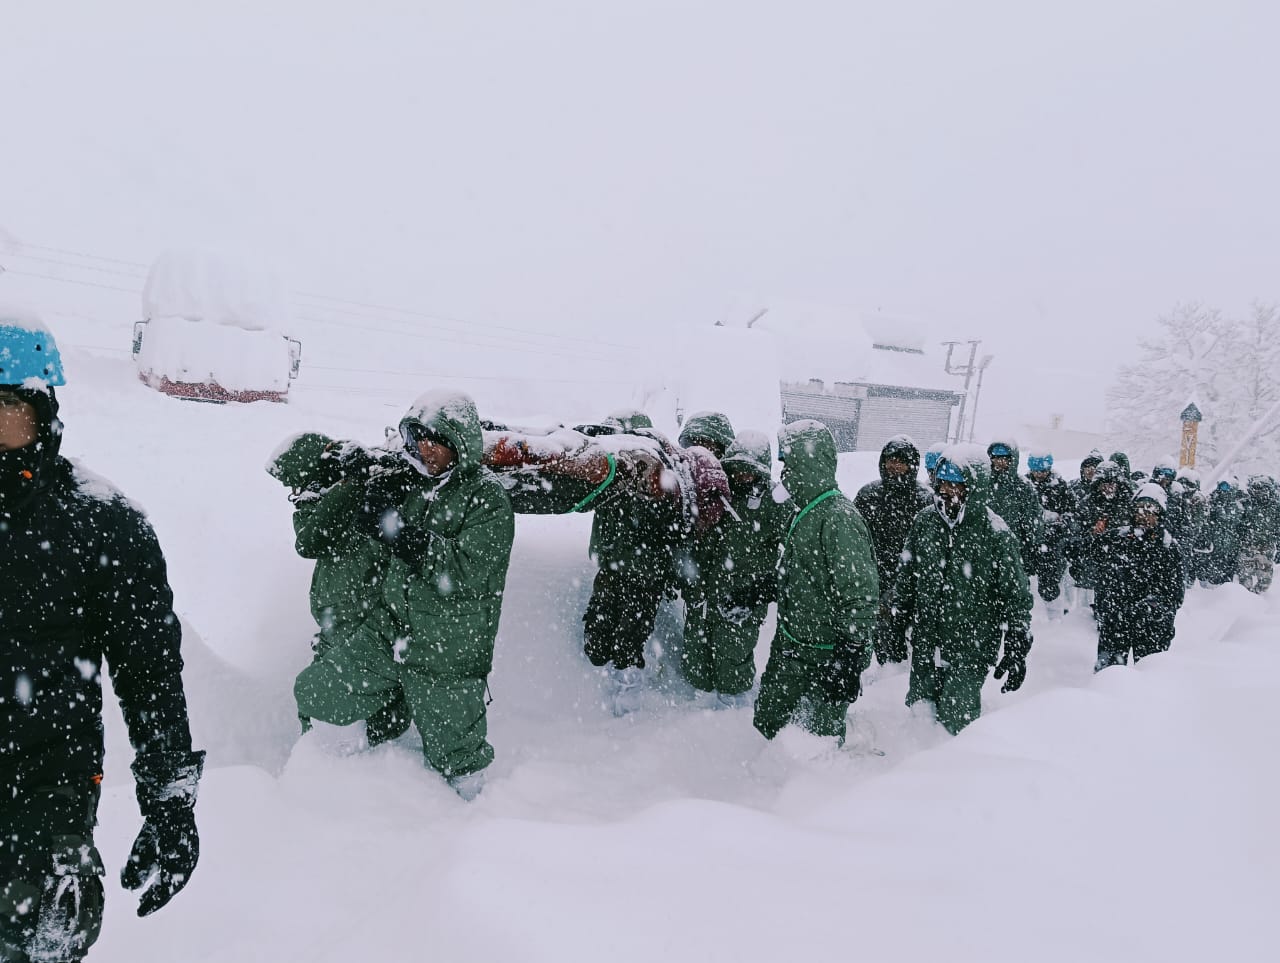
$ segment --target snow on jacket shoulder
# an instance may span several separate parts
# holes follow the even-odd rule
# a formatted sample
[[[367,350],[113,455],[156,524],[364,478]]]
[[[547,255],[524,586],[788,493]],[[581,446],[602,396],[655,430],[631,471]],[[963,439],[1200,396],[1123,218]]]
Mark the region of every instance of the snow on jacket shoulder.
[[[7,774],[32,772],[51,777],[101,772],[103,750],[101,669],[105,660],[134,746],[139,753],[190,752],[191,744],[181,673],[180,625],[173,611],[165,561],[153,531],[143,514],[107,483],[59,457],[49,485],[16,517],[0,516],[0,731],[0,784]]]

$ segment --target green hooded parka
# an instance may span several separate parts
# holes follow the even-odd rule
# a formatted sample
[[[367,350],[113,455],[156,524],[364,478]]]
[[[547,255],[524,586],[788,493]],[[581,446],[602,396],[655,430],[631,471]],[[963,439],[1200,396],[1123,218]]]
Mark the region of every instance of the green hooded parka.
[[[968,494],[962,511],[954,525],[935,505],[921,512],[913,524],[904,549],[904,560],[895,582],[893,608],[900,628],[910,636],[911,670],[907,704],[926,700],[934,704],[939,722],[954,734],[981,714],[981,686],[998,659],[1003,635],[1007,654],[1024,660],[1031,643],[1030,625],[1033,602],[1015,537],[1006,522],[990,508],[990,467],[981,449],[959,453],[952,449],[943,457],[961,470]]]
[[[780,504],[772,498],[772,459],[768,437],[761,432],[745,431],[731,443],[722,462],[730,483],[730,508],[714,528],[697,537],[691,552],[696,576],[685,588],[685,627],[681,659],[685,676],[696,689],[730,695],[745,693],[755,681],[754,652],[769,603],[775,597],[778,548],[792,513],[790,503]]]
[[[841,493],[836,483],[837,452],[833,436],[822,423],[806,420],[788,424],[779,433],[779,452],[784,464],[781,481],[796,508],[787,524],[778,570],[778,625],[756,703],[754,725],[768,739],[792,721],[816,734],[844,738],[849,701],[833,699],[827,681],[834,659],[843,656],[857,659],[859,672],[869,664],[879,596],[877,571],[870,534],[852,502]]]
[[[405,456],[402,474],[391,481],[398,495],[390,523],[384,513],[370,541],[381,550],[384,573],[369,612],[350,641],[340,640],[299,675],[294,688],[301,714],[338,725],[347,725],[386,707],[400,688],[420,735],[427,765],[451,779],[483,769],[493,760],[493,748],[488,744],[485,696],[514,532],[514,515],[502,486],[482,464],[483,445],[480,424],[474,403],[464,395],[439,393],[422,397],[400,422],[401,431],[423,429],[446,441],[458,458],[442,476],[430,477]]]

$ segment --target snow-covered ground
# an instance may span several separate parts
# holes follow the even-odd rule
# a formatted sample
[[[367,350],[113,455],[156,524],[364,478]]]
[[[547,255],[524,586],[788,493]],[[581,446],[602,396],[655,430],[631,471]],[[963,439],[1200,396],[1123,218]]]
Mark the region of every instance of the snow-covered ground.
[[[107,921],[93,960],[136,961],[697,960],[1147,960],[1268,959],[1275,947],[1268,921],[1280,890],[1280,839],[1271,816],[1280,785],[1273,740],[1280,723],[1277,602],[1233,586],[1190,594],[1171,654],[1093,676],[1093,633],[1083,612],[1049,625],[1038,611],[1028,681],[1018,694],[984,693],[985,716],[955,739],[904,705],[904,669],[871,670],[852,716],[850,751],[790,730],[768,744],[752,730],[749,711],[704,709],[671,667],[680,611],[663,607],[647,705],[621,720],[606,711],[602,676],[580,656],[580,618],[590,586],[586,518],[520,518],[497,651],[489,727],[498,754],[482,797],[467,805],[422,765],[411,736],[373,752],[350,753],[356,733],[323,727],[299,740],[290,695],[292,676],[309,658],[308,563],[293,555],[289,502],[262,466],[282,437],[309,428],[372,442],[426,384],[320,392],[299,381],[289,405],[215,406],[170,400],[138,384],[127,356],[74,347],[94,340],[61,323],[69,383],[62,393],[67,453],[116,483],[150,515],[168,557],[178,611],[183,616],[193,731],[210,756],[198,809],[203,858],[190,887],[155,918],[135,919],[132,900],[109,875]],[[107,708],[109,757],[99,841],[109,867],[119,867],[138,826],[119,711]],[[849,494],[876,471],[873,454],[844,457],[840,481]],[[764,663],[771,622],[756,657]]]

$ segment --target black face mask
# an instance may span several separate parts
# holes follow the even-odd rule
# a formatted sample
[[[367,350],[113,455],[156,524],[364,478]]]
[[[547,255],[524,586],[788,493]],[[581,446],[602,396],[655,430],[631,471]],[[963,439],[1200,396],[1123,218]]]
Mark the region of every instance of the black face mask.
[[[0,513],[12,513],[22,507],[38,490],[41,462],[41,442],[35,442],[21,448],[0,452]]]

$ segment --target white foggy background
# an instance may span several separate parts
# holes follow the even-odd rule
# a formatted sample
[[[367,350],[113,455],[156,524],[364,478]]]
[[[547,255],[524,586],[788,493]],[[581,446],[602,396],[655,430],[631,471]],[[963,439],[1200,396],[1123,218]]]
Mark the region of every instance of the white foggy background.
[[[1105,387],[1159,313],[1188,298],[1241,314],[1253,298],[1280,298],[1280,139],[1274,120],[1280,7],[1266,2],[905,3],[823,2],[582,2],[150,3],[7,3],[0,32],[0,226],[12,239],[148,263],[166,247],[191,244],[254,254],[281,271],[294,289],[409,308],[469,322],[602,340],[666,339],[680,327],[711,324],[734,304],[792,299],[917,319],[939,340],[978,337],[996,358],[983,386],[979,435],[1064,413],[1067,428],[1102,429]],[[12,260],[0,286],[37,304],[92,297],[92,317],[124,323],[137,318],[136,298],[19,277],[16,269],[62,273],[58,265]],[[618,350],[598,354],[597,376],[618,363]],[[106,271],[73,276],[113,283]]]

